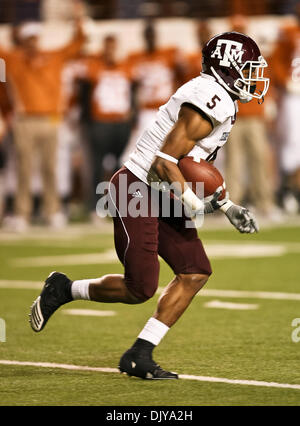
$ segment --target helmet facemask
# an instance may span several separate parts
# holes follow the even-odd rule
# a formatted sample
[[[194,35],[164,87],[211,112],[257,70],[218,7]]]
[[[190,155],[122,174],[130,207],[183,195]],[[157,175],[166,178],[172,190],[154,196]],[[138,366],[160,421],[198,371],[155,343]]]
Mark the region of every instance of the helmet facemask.
[[[239,74],[242,76],[236,80],[233,87],[237,88],[240,94],[239,97],[241,101],[247,99],[251,100],[255,98],[259,100],[263,100],[268,90],[269,86],[269,78],[264,77],[264,70],[268,65],[264,58],[260,56],[257,61],[246,61],[240,69]]]
[[[255,98],[263,101],[264,97],[268,90],[269,86],[269,78],[263,77],[264,70],[268,65],[264,58],[260,55],[257,61],[247,61],[240,67],[232,56],[225,51],[224,54],[234,70],[237,72],[238,77],[233,84],[233,88],[228,87],[221,75],[212,66],[210,67],[211,71],[219,83],[227,90],[237,96],[242,103],[246,103]]]

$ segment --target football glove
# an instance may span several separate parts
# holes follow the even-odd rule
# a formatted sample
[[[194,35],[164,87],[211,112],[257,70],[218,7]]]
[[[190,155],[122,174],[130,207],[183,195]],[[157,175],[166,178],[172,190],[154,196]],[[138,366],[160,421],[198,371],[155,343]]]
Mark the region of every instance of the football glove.
[[[253,233],[259,231],[259,227],[257,221],[252,213],[248,209],[238,205],[232,204],[227,210],[226,208],[225,214],[229,220],[232,225],[241,233]]]
[[[216,210],[217,210],[225,204],[229,199],[229,194],[227,191],[224,199],[220,200],[219,199],[222,193],[223,189],[221,186],[217,188],[215,193],[210,197],[206,197],[204,201],[204,214],[208,214],[212,213]]]

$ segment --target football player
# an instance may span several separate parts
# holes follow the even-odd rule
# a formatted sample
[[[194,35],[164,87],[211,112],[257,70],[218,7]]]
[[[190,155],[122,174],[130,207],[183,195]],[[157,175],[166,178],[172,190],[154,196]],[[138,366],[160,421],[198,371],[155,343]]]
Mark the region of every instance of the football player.
[[[300,124],[299,120],[300,98],[300,1],[295,4],[296,19],[293,23],[285,24],[279,35],[279,39],[272,54],[272,78],[277,91],[279,109],[277,118],[278,124],[277,134],[280,144],[280,167],[283,174],[283,180],[280,190],[280,196],[282,204],[287,211],[299,211],[300,207],[300,159],[299,140]]]
[[[183,85],[158,112],[155,123],[144,132],[137,142],[136,148],[125,165],[112,177],[109,193],[117,212],[114,218],[115,243],[117,254],[125,269],[124,275],[106,275],[100,278],[72,281],[62,273],[54,272],[46,280],[44,289],[31,308],[30,322],[34,331],[41,332],[51,315],[62,305],[77,299],[113,303],[139,304],[154,296],[158,285],[159,271],[158,253],[170,266],[176,274],[159,299],[156,311],[148,321],[131,348],[121,356],[119,367],[121,372],[146,379],[177,379],[178,375],[161,368],[152,358],[153,350],[188,307],[194,297],[205,284],[212,272],[210,264],[196,230],[185,226],[187,217],[165,216],[161,213],[161,202],[169,193],[162,192],[157,207],[158,214],[133,217],[123,212],[119,204],[119,192],[124,196],[124,190],[120,188],[121,177],[127,181],[127,189],[133,183],[148,185],[146,193],[128,191],[128,203],[136,196],[148,198],[149,212],[154,202],[150,195],[152,182],[159,180],[170,183],[177,182],[175,192],[183,204],[199,212],[212,213],[219,208],[223,211],[235,228],[244,233],[258,232],[256,220],[247,209],[233,204],[227,197],[221,203],[218,199],[221,193],[217,190],[210,202],[200,199],[189,189],[178,167],[178,160],[187,155],[208,160],[214,159],[219,148],[225,143],[236,117],[236,101],[248,102],[255,98],[261,101],[268,90],[269,80],[263,76],[263,70],[267,65],[256,43],[246,35],[234,32],[227,32],[213,38],[203,47],[203,71],[200,76]],[[174,204],[180,201],[172,199]]]

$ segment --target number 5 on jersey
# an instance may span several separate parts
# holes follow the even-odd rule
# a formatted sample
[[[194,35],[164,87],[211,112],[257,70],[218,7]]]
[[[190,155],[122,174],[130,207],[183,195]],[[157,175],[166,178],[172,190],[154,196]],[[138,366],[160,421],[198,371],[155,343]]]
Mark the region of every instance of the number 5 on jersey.
[[[216,105],[216,102],[217,100],[220,101],[222,100],[216,95],[214,95],[213,98],[212,97],[210,104],[208,101],[206,105],[209,109],[213,109]]]

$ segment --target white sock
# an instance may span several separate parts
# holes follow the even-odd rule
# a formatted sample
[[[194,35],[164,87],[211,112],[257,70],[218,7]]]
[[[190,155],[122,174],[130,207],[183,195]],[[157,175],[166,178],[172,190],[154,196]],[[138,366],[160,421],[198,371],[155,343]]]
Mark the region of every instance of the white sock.
[[[170,328],[160,321],[152,317],[148,320],[148,321],[138,337],[139,338],[147,341],[150,342],[156,346],[158,345]]]
[[[90,300],[89,291],[89,287],[90,283],[94,280],[87,279],[85,280],[77,280],[72,283],[71,290],[72,296],[74,300]]]

